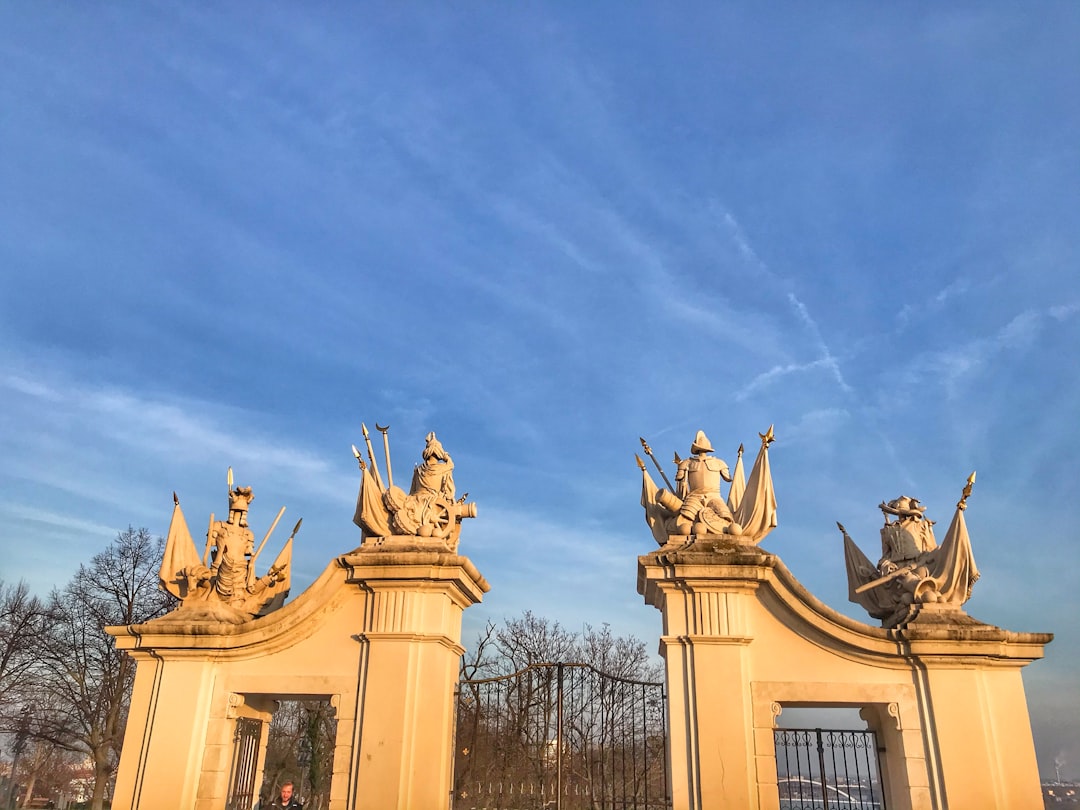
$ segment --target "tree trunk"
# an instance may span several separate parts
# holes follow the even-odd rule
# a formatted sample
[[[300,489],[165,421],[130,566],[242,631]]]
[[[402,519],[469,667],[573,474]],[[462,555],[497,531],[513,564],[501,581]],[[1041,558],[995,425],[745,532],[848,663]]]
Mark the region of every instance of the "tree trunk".
[[[26,792],[23,797],[21,807],[27,807],[33,795],[34,789],[36,785],[37,775],[35,772],[30,772],[28,779],[28,783],[26,788]]]
[[[102,758],[95,756],[94,770],[95,774],[94,787],[91,799],[91,810],[103,810],[103,806],[106,787],[111,774],[111,769],[108,763]]]

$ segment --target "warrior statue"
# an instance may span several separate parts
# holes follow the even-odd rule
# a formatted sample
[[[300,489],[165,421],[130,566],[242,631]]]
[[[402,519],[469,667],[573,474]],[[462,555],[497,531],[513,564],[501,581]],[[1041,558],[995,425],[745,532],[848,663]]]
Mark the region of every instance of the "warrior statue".
[[[407,537],[410,544],[430,545],[452,551],[456,551],[462,519],[476,517],[476,503],[466,503],[464,497],[457,500],[453,474],[454,462],[433,431],[427,434],[421,463],[414,468],[409,493],[394,485],[388,439],[388,427],[376,426],[383,433],[387,481],[384,485],[374,457],[369,432],[362,424],[369,462],[365,463],[355,445],[353,451],[361,470],[361,485],[353,521],[362,529],[364,540],[362,547],[375,547],[390,541],[400,544]]]
[[[215,521],[211,515],[204,555],[200,558],[192,540],[178,500],[174,494],[174,511],[159,576],[162,587],[181,600],[181,608],[193,615],[197,613],[208,620],[242,622],[280,607],[289,591],[292,541],[302,522],[298,522],[286,544],[264,577],[256,577],[255,570],[257,559],[283,512],[282,508],[259,548],[255,549],[255,538],[248,525],[248,511],[254,495],[251,487],[232,487],[232,469],[229,469],[229,512],[227,521]]]
[[[886,627],[895,627],[915,618],[923,605],[939,605],[934,610],[959,612],[969,598],[978,575],[963,514],[976,476],[973,472],[968,480],[945,538],[939,547],[934,536],[933,522],[925,517],[926,508],[916,499],[905,496],[878,505],[886,520],[881,532],[882,556],[875,567],[850,538],[842,524],[837,524],[843,534],[850,601],[860,604]]]
[[[691,457],[679,461],[675,475],[676,487],[675,495],[679,502],[679,508],[674,520],[675,533],[684,535],[695,534],[740,534],[741,532],[720,492],[721,480],[728,482],[732,480],[726,463],[721,459],[711,455],[713,448],[705,432],[698,430],[690,449]],[[675,506],[675,499],[665,497],[666,505],[670,508]]]
[[[737,472],[740,480],[734,481],[724,460],[714,456],[712,443],[703,431],[698,430],[691,445],[689,458],[681,459],[676,455],[675,486],[671,484],[646,441],[641,439],[643,448],[669,488],[658,490],[641,459],[636,459],[643,475],[642,504],[646,513],[646,521],[659,545],[666,546],[679,538],[727,535],[741,543],[752,544],[759,542],[776,524],[776,505],[768,463],[767,450],[774,437],[771,427],[762,437],[762,447],[752,472],[749,489],[742,479],[741,452]],[[721,492],[722,482],[732,483],[727,500]]]

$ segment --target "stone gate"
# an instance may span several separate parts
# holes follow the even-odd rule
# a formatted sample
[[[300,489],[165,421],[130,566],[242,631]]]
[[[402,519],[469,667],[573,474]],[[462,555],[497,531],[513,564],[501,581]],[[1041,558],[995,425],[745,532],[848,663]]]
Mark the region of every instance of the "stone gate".
[[[774,436],[768,429],[748,478],[743,474],[741,449],[734,471],[713,455],[709,439],[699,431],[686,459],[677,459],[673,485],[644,439],[641,444],[667,486],[657,488],[643,460],[641,504],[658,549],[638,558],[638,592],[664,617],[660,648],[666,670],[668,762],[664,781],[674,810],[785,808],[778,782],[776,720],[787,707],[856,708],[878,739],[883,796],[888,810],[1037,810],[1042,804],[1021,669],[1041,656],[1050,634],[1014,633],[976,621],[962,610],[978,577],[963,515],[975,475],[970,478],[940,546],[917,500],[902,497],[883,505],[882,558],[873,564],[843,531],[851,598],[882,622],[879,628],[845,617],[814,598],[760,542],[778,523],[768,452]],[[252,491],[229,482],[229,519],[211,522],[203,554],[199,554],[177,501],[161,572],[162,585],[182,601],[176,611],[144,625],[107,628],[138,665],[114,802],[115,808],[251,809],[261,777],[268,721],[280,700],[326,700],[336,713],[336,737],[329,805],[332,810],[451,807],[453,726],[463,610],[480,601],[489,584],[457,549],[462,520],[476,516],[476,506],[456,497],[451,459],[432,432],[407,491],[394,485],[387,442],[384,482],[365,429],[367,463],[354,447],[362,479],[354,520],[363,532],[361,546],[336,558],[305,592],[287,605],[292,537],[263,577],[255,575],[259,552],[246,519]]]

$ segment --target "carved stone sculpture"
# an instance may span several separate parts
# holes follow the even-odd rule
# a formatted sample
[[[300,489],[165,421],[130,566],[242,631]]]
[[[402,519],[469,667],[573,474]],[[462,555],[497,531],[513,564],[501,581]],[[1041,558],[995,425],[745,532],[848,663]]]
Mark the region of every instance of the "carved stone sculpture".
[[[280,607],[289,591],[292,541],[302,522],[298,524],[265,576],[257,577],[255,572],[257,560],[283,512],[283,506],[259,547],[255,549],[255,538],[248,525],[248,511],[254,495],[251,487],[233,487],[231,467],[229,473],[229,511],[227,520],[217,522],[211,514],[205,550],[201,558],[192,538],[178,500],[174,493],[174,509],[159,576],[162,587],[182,601],[180,608],[190,620],[220,621],[241,623]]]
[[[959,613],[970,597],[978,575],[963,514],[976,476],[972,472],[945,537],[939,547],[933,532],[934,522],[925,517],[926,508],[916,499],[905,496],[878,505],[886,519],[881,534],[882,556],[875,567],[852,540],[841,523],[837,524],[843,535],[850,601],[860,604],[885,627],[896,627],[916,618],[926,605],[934,605],[933,613]]]
[[[388,427],[376,426],[383,433],[387,480],[384,486],[373,452],[369,432],[362,424],[368,457],[367,464],[354,445],[353,451],[361,470],[361,483],[353,522],[362,529],[364,541],[362,549],[408,539],[409,544],[436,547],[456,552],[462,519],[476,517],[476,503],[466,502],[467,495],[457,500],[453,475],[454,463],[433,431],[427,435],[421,463],[414,468],[409,491],[394,485],[388,439]]]
[[[771,428],[761,436],[762,444],[748,484],[742,478],[742,449],[740,445],[736,476],[731,475],[725,462],[714,456],[712,444],[703,431],[698,431],[691,445],[689,458],[682,459],[675,455],[675,482],[673,486],[644,438],[639,441],[667,485],[666,489],[658,489],[641,458],[636,458],[643,477],[641,503],[645,510],[646,521],[660,546],[693,542],[692,538],[726,536],[740,544],[757,544],[776,524],[776,503],[768,461],[768,447],[776,439]],[[731,484],[727,498],[721,494],[722,481]]]

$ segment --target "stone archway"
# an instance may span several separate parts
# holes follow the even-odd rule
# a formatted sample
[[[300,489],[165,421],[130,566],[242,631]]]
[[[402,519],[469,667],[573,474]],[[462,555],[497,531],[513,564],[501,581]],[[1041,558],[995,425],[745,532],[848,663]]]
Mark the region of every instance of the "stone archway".
[[[882,778],[890,810],[966,807],[1037,810],[1043,806],[1020,669],[1042,656],[1049,634],[1009,632],[960,615],[943,624],[937,614],[895,629],[873,628],[829,609],[801,586],[776,555],[720,537],[690,537],[678,546],[639,557],[638,590],[663,616],[662,654],[665,660],[669,693],[673,807],[696,810],[715,808],[780,808],[774,735],[775,720],[785,706],[858,708],[883,745]]]
[[[228,802],[233,774],[238,722],[248,717],[263,722],[262,745],[274,699],[326,698],[335,707],[338,723],[330,808],[438,807],[446,803],[450,788],[450,745],[463,609],[478,602],[489,586],[468,558],[409,546],[403,541],[362,548],[336,559],[306,592],[282,609],[244,624],[191,624],[170,615],[143,625],[110,628],[118,646],[139,661],[116,792],[116,806],[147,809],[171,806],[219,810]]]

